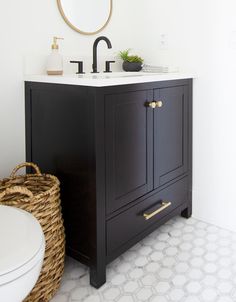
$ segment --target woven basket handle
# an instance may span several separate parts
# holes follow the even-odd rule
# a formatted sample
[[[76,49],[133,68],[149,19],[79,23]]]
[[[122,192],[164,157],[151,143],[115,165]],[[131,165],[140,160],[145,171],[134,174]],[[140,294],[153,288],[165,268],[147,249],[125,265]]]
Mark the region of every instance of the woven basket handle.
[[[23,195],[25,195],[30,198],[34,197],[33,196],[33,193],[28,189],[24,187],[18,186],[13,186],[15,187],[8,188],[1,193],[0,194],[0,200],[1,200],[7,195],[16,194],[14,193],[19,193]]]
[[[20,169],[26,167],[30,167],[34,168],[35,171],[37,175],[42,175],[40,170],[38,166],[36,164],[28,162],[26,162],[21,164],[20,164],[14,168],[10,176],[11,178],[14,177],[15,177],[16,172]]]

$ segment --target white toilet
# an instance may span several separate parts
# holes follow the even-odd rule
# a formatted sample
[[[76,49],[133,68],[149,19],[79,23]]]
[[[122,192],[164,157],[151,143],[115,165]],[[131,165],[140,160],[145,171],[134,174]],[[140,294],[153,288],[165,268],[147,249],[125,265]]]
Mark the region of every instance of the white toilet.
[[[45,241],[42,229],[36,218],[27,212],[13,207],[4,206],[0,205],[0,302],[22,302],[30,292],[36,283],[42,267],[45,249]]]

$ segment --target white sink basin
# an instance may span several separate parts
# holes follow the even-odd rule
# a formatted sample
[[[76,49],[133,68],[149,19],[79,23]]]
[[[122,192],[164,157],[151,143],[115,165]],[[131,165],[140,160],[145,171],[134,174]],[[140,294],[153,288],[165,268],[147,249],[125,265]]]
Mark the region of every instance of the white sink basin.
[[[116,72],[106,73],[100,72],[102,73],[98,73],[92,74],[94,73],[89,73],[81,75],[77,75],[80,77],[78,78],[93,79],[106,79],[117,78],[134,77],[138,77],[146,75],[148,75],[148,73],[138,72]]]

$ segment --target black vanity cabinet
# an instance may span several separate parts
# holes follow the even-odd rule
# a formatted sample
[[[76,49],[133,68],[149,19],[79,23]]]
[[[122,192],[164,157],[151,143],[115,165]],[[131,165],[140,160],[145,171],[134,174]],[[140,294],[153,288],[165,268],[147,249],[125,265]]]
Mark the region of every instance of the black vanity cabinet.
[[[187,79],[117,86],[91,87],[72,85],[26,82],[26,143],[27,161],[32,161],[38,164],[43,172],[56,174],[61,182],[62,207],[66,231],[66,246],[67,254],[89,266],[91,284],[95,287],[99,287],[106,281],[106,265],[159,226],[175,215],[180,214],[187,218],[191,216],[192,200],[192,79]]]

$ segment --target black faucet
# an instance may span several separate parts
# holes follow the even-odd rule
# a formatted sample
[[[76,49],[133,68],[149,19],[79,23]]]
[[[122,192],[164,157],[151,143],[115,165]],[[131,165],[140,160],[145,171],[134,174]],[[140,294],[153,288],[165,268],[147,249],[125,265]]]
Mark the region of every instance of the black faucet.
[[[93,60],[92,69],[93,69],[92,73],[98,73],[97,68],[97,49],[98,43],[102,40],[104,40],[107,44],[107,46],[110,50],[112,47],[110,40],[107,37],[103,36],[98,37],[94,42],[93,47]]]

